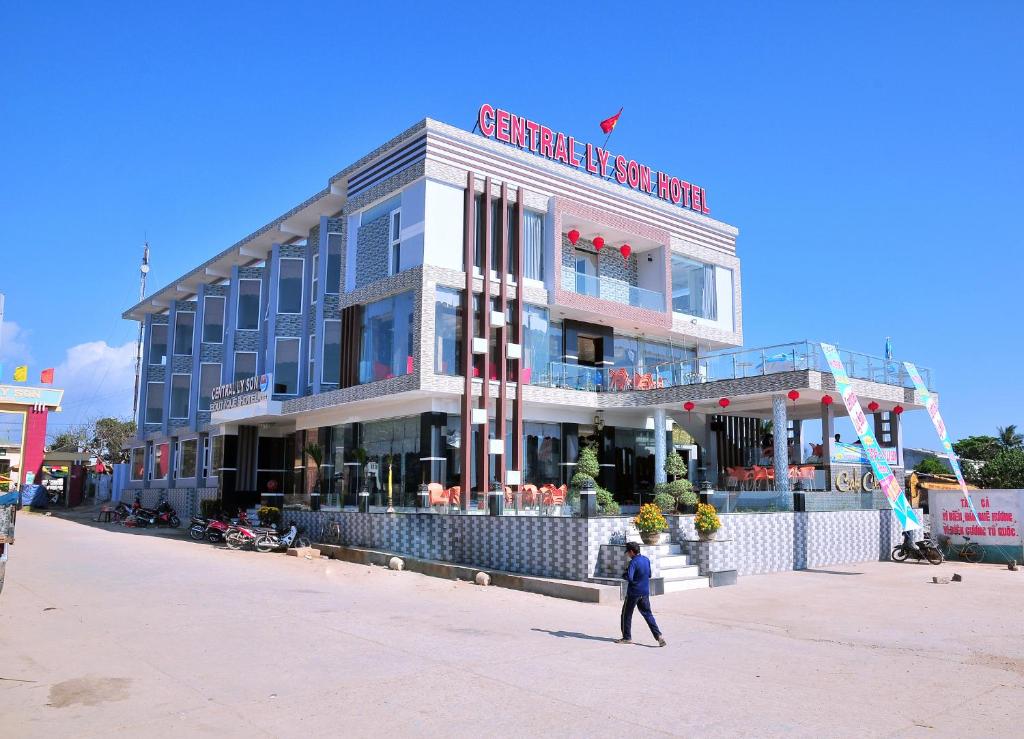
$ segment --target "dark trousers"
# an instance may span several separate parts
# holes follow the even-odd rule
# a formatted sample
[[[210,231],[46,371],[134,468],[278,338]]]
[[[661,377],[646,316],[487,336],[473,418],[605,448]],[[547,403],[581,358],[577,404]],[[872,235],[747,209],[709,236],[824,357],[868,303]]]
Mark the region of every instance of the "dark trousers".
[[[631,627],[634,608],[638,609],[645,620],[655,638],[659,638],[661,633],[651,609],[649,595],[631,596],[627,595],[623,603],[621,618],[621,630],[623,639],[631,639]]]

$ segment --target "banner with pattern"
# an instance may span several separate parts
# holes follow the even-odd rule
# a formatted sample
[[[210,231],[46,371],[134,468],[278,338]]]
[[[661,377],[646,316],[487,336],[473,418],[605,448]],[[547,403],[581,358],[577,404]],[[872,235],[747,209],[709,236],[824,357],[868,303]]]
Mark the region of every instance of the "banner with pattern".
[[[896,516],[901,529],[905,531],[921,528],[921,523],[916,514],[909,504],[902,489],[875,438],[857,397],[853,391],[851,382],[835,346],[821,342],[821,347],[835,381],[836,387],[843,400],[862,446],[874,473],[879,486],[885,494]]]
[[[917,394],[925,406],[937,432],[941,443],[948,456],[949,461],[962,493],[968,504],[975,521],[979,520],[974,504],[970,496],[956,455],[952,445],[946,428],[938,409],[938,401],[929,392],[920,373],[912,362],[903,362],[905,367],[915,387]]]

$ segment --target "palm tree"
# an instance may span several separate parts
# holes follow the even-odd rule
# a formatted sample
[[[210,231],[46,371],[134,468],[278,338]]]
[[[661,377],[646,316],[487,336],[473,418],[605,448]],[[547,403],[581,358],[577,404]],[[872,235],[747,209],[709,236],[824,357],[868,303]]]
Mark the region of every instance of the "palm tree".
[[[1005,427],[997,427],[997,437],[999,445],[1005,449],[1012,449],[1024,446],[1024,435],[1016,431],[1017,427],[1014,423]]]

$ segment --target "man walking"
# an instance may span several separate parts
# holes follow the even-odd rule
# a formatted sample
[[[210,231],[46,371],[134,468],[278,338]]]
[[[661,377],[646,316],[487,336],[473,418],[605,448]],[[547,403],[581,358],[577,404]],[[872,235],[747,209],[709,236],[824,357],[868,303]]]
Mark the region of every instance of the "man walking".
[[[622,637],[615,643],[626,644],[632,643],[631,634],[631,626],[634,608],[638,608],[648,625],[659,646],[664,647],[666,643],[651,610],[649,596],[649,583],[651,575],[650,560],[641,554],[639,544],[630,541],[626,546],[626,553],[630,563],[624,577],[628,582],[627,592],[623,605],[621,617],[621,627]]]

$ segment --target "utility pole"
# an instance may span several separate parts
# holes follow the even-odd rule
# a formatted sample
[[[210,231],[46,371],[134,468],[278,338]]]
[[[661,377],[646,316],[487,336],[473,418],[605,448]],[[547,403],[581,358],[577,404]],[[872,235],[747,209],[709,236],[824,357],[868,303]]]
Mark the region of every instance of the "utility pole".
[[[3,328],[5,297],[4,293],[0,293],[0,349],[2,349]],[[0,377],[0,381],[2,381],[3,377]]]
[[[138,333],[135,372],[135,386],[133,400],[133,419],[137,419],[137,415],[139,399],[143,345],[143,338],[144,322],[140,319]],[[139,297],[140,303],[145,297],[146,278],[150,269],[149,262],[149,251],[148,240],[145,240],[142,261],[140,267],[140,290]],[[2,303],[0,303],[0,319],[2,319]]]

